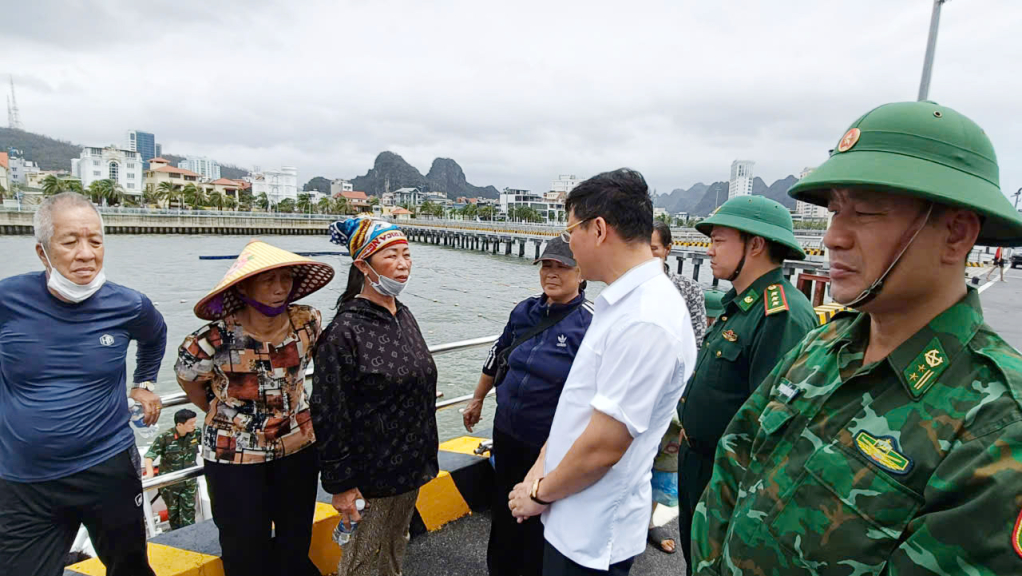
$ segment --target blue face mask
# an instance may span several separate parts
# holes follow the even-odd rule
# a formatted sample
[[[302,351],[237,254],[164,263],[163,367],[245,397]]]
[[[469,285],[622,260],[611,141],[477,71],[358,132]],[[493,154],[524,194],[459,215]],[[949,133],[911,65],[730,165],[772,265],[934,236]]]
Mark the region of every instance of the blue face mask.
[[[407,280],[404,282],[400,282],[388,277],[380,275],[367,261],[366,264],[378,277],[378,281],[374,282],[370,277],[369,281],[371,286],[381,295],[395,298],[400,294],[407,284]]]

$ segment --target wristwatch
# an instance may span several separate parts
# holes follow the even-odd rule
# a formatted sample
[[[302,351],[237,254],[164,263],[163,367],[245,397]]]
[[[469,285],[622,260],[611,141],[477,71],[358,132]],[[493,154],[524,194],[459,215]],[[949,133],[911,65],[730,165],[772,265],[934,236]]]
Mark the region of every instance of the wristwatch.
[[[549,506],[553,503],[541,500],[538,496],[538,492],[540,483],[543,478],[542,477],[535,480],[533,484],[529,495],[532,500],[537,503],[545,506]]]
[[[139,388],[144,389],[150,392],[155,392],[156,383],[152,381],[145,381],[143,382],[138,382],[133,384],[133,389],[137,389]]]

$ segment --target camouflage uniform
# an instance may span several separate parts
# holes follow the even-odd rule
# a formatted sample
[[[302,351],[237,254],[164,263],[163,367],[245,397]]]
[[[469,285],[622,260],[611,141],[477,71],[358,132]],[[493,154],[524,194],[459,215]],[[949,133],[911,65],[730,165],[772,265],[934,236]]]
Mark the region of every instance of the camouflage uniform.
[[[158,435],[144,457],[154,460],[160,458],[160,473],[167,473],[195,466],[199,447],[200,436],[196,430],[181,437],[174,428]],[[195,500],[198,482],[194,479],[160,489],[160,494],[167,506],[169,520],[172,530],[195,523]]]
[[[1022,357],[984,324],[978,294],[972,289],[964,299],[940,315],[879,363],[861,366],[870,326],[869,315],[845,312],[812,333],[784,359],[737,414],[718,447],[712,479],[697,508],[693,529],[693,559],[695,574],[761,574],[766,575],[841,574],[1015,574],[1022,572],[1018,535],[1012,533],[1022,505]]]
[[[957,303],[935,315],[929,323],[880,360],[863,366],[873,317],[846,311],[810,334],[788,353],[738,412],[716,448],[713,476],[697,507],[691,530],[695,574],[816,575],[999,575],[1022,574],[1022,357],[984,323],[978,293],[969,288]],[[830,159],[788,191],[799,200],[826,205],[829,190],[863,187],[973,210],[981,217],[980,245],[1022,245],[1022,219],[999,190],[996,157],[982,129],[956,111],[927,101],[881,105],[855,122],[835,148]],[[886,271],[849,304],[863,305],[881,293]]]

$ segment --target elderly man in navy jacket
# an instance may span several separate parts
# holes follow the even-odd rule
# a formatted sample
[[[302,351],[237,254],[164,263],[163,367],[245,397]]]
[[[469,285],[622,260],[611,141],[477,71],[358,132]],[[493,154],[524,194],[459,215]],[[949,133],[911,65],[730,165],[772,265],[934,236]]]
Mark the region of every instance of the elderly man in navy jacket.
[[[0,280],[0,422],[0,571],[6,574],[55,576],[63,573],[63,561],[82,523],[87,527],[93,545],[109,576],[153,575],[147,560],[140,474],[140,459],[128,421],[125,360],[129,341],[137,341],[137,364],[131,397],[143,405],[147,425],[157,422],[161,402],[153,390],[165,348],[166,329],[162,316],[142,293],[105,281],[102,219],[93,205],[80,194],[64,193],[45,200],[35,215],[36,252],[46,270]]]
[[[592,304],[586,301],[581,273],[566,242],[556,237],[548,241],[542,256],[533,263],[541,263],[540,278],[543,294],[523,300],[513,310],[501,336],[490,350],[472,401],[464,412],[464,424],[469,431],[479,421],[483,399],[497,382],[497,406],[493,431],[496,485],[488,553],[488,568],[491,576],[537,575],[541,573],[544,547],[543,525],[537,517],[519,524],[506,507],[507,495],[515,485],[523,480],[546,442],[560,395],[575,355],[592,319]]]

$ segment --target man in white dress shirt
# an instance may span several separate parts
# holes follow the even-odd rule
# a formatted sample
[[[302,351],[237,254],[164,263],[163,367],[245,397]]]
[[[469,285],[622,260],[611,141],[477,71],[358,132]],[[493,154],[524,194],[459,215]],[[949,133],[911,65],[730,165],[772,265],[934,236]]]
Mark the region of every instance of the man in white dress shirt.
[[[530,474],[509,494],[509,508],[521,520],[541,513],[545,528],[544,576],[627,574],[635,557],[645,549],[650,513],[652,463],[695,362],[696,346],[686,303],[663,271],[661,261],[653,257],[648,243],[652,232],[652,202],[644,178],[636,171],[622,169],[597,175],[576,187],[567,198],[568,226],[562,235],[569,243],[584,278],[608,284],[596,301],[593,321],[582,342],[560,396],[549,438]]]

